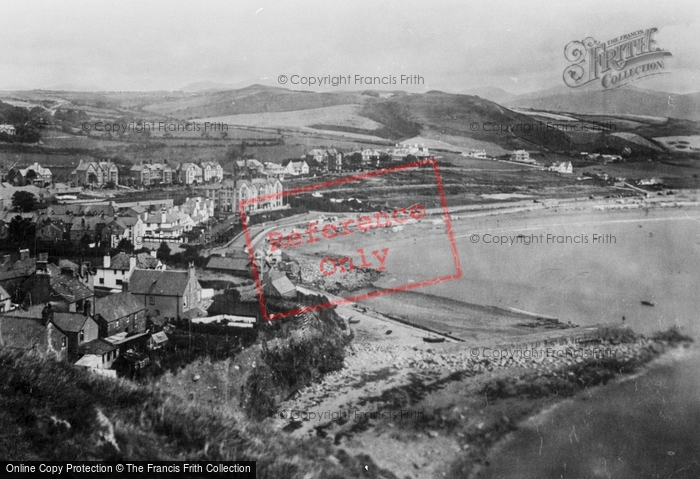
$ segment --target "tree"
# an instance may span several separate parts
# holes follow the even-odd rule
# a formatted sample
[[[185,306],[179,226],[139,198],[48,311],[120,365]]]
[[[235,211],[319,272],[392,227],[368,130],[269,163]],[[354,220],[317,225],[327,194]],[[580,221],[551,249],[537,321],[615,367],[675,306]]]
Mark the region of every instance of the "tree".
[[[115,189],[116,187],[116,186],[115,182],[110,180],[106,183],[106,187],[109,189]]]
[[[170,256],[171,250],[167,243],[164,240],[160,245],[158,249],[156,254],[157,258],[163,261],[167,260]]]
[[[134,248],[135,248],[133,244],[130,240],[126,238],[122,238],[117,245],[117,249],[121,252],[126,252],[124,253],[130,254],[134,252]]]
[[[19,214],[10,221],[8,228],[8,238],[10,242],[27,244],[32,241],[35,234],[35,224],[28,218],[22,218]]]
[[[12,204],[14,211],[24,212],[28,212],[33,210],[37,202],[36,197],[32,193],[25,191],[18,191],[13,194],[12,199]]]
[[[37,179],[37,173],[33,169],[29,169],[27,172],[26,177],[27,178],[25,178],[28,183],[30,183]]]
[[[14,185],[16,177],[18,176],[18,172],[13,168],[11,168],[8,172],[6,178],[7,182]]]

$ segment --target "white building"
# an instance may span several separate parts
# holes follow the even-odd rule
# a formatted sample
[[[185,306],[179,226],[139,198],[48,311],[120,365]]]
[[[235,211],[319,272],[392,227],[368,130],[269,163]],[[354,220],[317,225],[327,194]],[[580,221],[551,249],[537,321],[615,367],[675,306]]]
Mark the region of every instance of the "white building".
[[[223,181],[223,169],[218,162],[201,162],[200,165],[202,172],[203,182],[217,181]]]
[[[95,269],[96,273],[93,277],[93,288],[97,290],[108,291],[114,293],[122,291],[123,283],[129,281],[131,275],[136,268],[142,269],[165,270],[165,265],[155,257],[155,251],[150,254],[145,253],[141,253],[137,255],[128,255],[125,253],[120,253],[112,257],[108,256],[104,256],[102,266]]]
[[[548,170],[560,173],[567,174],[573,174],[573,168],[571,162],[556,162],[549,167]]]
[[[309,173],[309,166],[305,160],[285,160],[282,165],[284,169],[284,174],[292,176],[305,175]]]
[[[530,158],[529,152],[524,150],[515,150],[510,153],[510,157],[511,161],[513,161],[531,164],[536,164],[535,160]]]
[[[190,185],[195,183],[199,183],[203,181],[203,175],[202,170],[197,164],[193,163],[181,163],[179,170],[179,180],[186,185]]]
[[[8,124],[0,124],[0,133],[5,133],[9,135],[14,135],[16,134],[16,130],[14,125]]]

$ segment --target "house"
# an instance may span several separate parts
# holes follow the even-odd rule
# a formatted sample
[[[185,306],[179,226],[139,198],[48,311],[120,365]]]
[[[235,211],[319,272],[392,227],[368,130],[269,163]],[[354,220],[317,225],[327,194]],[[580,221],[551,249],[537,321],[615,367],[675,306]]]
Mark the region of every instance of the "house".
[[[76,360],[80,354],[80,349],[84,344],[97,339],[99,336],[99,330],[97,322],[89,315],[81,313],[52,311],[49,304],[44,310],[44,314],[48,320],[47,329],[49,348],[55,352],[64,359],[72,361]]]
[[[19,174],[28,182],[27,176],[31,170],[35,173],[35,178],[31,179],[32,183],[39,186],[43,186],[44,184],[52,182],[52,173],[50,169],[42,167],[39,163],[35,162],[34,164],[26,168],[18,170]]]
[[[142,269],[163,270],[166,268],[161,261],[155,257],[147,253],[140,253],[137,255],[128,255],[125,253],[120,253],[112,257],[108,256],[104,256],[102,266],[95,269],[95,274],[93,277],[93,287],[96,291],[111,292],[117,292],[122,291],[124,283],[129,281],[131,275],[136,268]]]
[[[374,164],[378,161],[381,154],[379,151],[371,149],[365,149],[360,152],[362,156],[362,163],[363,167],[368,166]]]
[[[343,153],[334,148],[326,150],[326,171],[337,172],[342,171]]]
[[[147,309],[149,315],[163,317],[171,319],[188,317],[194,315],[206,315],[206,311],[202,310],[202,289],[195,275],[194,265],[190,265],[187,271],[173,270],[147,270],[135,269],[129,282],[129,290]]]
[[[556,162],[549,166],[547,171],[552,171],[565,174],[573,174],[573,168],[571,162]]]
[[[243,251],[235,251],[232,255],[228,255],[224,257],[218,256],[211,256],[206,266],[207,269],[219,272],[232,274],[237,276],[252,277],[252,264],[249,253]]]
[[[647,179],[643,179],[639,180],[637,184],[641,186],[647,186],[663,184],[663,180],[659,178],[649,178]]]
[[[91,289],[92,289],[92,275],[90,267],[90,262],[84,260],[80,265],[69,260],[65,259],[60,259],[58,262],[58,267],[62,275],[68,276],[72,276]]]
[[[265,168],[262,163],[255,159],[245,159],[243,160],[237,160],[235,163],[237,173],[237,177],[242,178],[248,177],[249,178],[253,178],[265,175]]]
[[[25,280],[35,272],[36,268],[37,258],[48,262],[48,253],[42,253],[36,258],[30,257],[29,249],[23,249],[19,251],[19,257],[16,255],[7,254],[0,257],[0,287],[3,287],[10,295],[14,297],[22,287]]]
[[[130,168],[130,175],[135,185],[140,186],[145,186],[161,184],[169,185],[173,183],[174,176],[174,169],[166,162],[161,162],[153,163],[152,161],[149,163],[141,163]]]
[[[0,314],[13,310],[12,299],[9,293],[0,285]]]
[[[187,231],[191,230],[193,224],[187,224],[190,223],[184,215],[180,215],[176,210],[171,209],[168,211],[162,210],[159,212],[146,214],[144,218],[144,238],[160,240],[169,239],[178,239]]]
[[[103,228],[101,232],[102,242],[105,244],[110,244],[112,248],[116,248],[121,240],[127,240],[134,244],[140,243],[145,235],[145,225],[141,217],[125,216],[117,217]]]
[[[162,348],[169,340],[169,339],[166,333],[162,331],[160,331],[153,334],[152,333],[148,339],[147,346],[148,350],[156,350]]]
[[[254,179],[252,180],[242,180],[238,181],[238,201],[243,201],[257,198],[257,201],[252,201],[246,204],[244,208],[246,212],[256,212],[283,208],[283,188],[279,179],[272,180],[262,179]]]
[[[284,174],[292,176],[307,175],[309,172],[309,166],[306,161],[302,160],[287,159],[282,162],[282,166],[284,169]]]
[[[529,152],[524,150],[515,150],[510,153],[510,160],[513,161],[525,163],[534,164],[535,160],[530,158]]]
[[[223,169],[218,162],[200,162],[199,166],[202,169],[202,173],[204,182],[219,181],[223,181]]]
[[[187,197],[183,205],[180,206],[180,211],[190,217],[195,225],[198,225],[206,222],[210,218],[214,216],[214,208],[215,210],[214,200],[200,197],[188,198]]]
[[[285,298],[295,298],[297,294],[297,291],[295,286],[284,272],[272,270],[263,274],[263,292],[267,295]]]
[[[275,163],[270,162],[266,162],[265,165],[264,172],[267,176],[272,177],[279,177],[277,178],[283,177],[285,173],[285,169],[282,165]]]
[[[117,358],[120,354],[120,347],[102,339],[96,339],[83,344],[79,348],[79,354],[82,356],[76,364],[78,366],[86,367],[94,369],[110,369]]]
[[[120,333],[127,333],[127,336],[146,332],[146,316],[147,308],[133,295],[127,290],[114,294],[97,299],[95,303],[95,320],[99,328],[99,338],[106,338],[111,337]]]
[[[106,185],[107,183],[112,182],[116,185],[119,180],[119,175],[118,168],[113,162],[85,162],[81,160],[76,168],[70,174],[71,180],[75,185],[82,186],[88,185],[101,187]]]
[[[18,292],[21,296],[20,301],[28,306],[43,304],[51,304],[53,312],[66,312],[92,314],[94,306],[94,294],[92,290],[77,278],[67,274],[63,274],[57,266],[49,263],[41,256],[36,262],[36,270],[24,282]]]
[[[213,201],[213,206],[217,211],[238,213],[238,201],[256,197],[260,197],[265,198],[253,203],[246,204],[246,211],[250,212],[252,211],[271,210],[283,208],[283,186],[279,179],[268,179],[256,178],[251,180],[225,180],[220,183],[208,185],[204,188],[206,198]]]
[[[184,184],[189,185],[200,183],[203,181],[203,176],[202,169],[197,164],[193,163],[182,163],[179,168],[178,173],[178,177],[180,182]]]
[[[10,135],[15,135],[16,133],[16,129],[14,125],[8,124],[0,124],[0,133],[4,133]]]
[[[485,159],[487,158],[486,151],[487,150],[480,150],[472,149],[470,150],[462,153],[462,156],[465,156],[474,158]]]

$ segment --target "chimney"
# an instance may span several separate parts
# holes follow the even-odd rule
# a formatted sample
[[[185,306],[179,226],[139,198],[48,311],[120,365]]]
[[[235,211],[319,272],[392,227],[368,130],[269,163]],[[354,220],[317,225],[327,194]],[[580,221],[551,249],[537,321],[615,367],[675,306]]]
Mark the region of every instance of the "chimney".
[[[124,280],[122,283],[122,292],[129,292],[130,290],[129,286],[129,282],[128,280]]]
[[[46,252],[42,253],[41,252],[38,256],[38,261],[48,262],[48,253]]]
[[[135,255],[131,255],[129,259],[130,271],[132,271],[136,268],[137,260],[136,256]]]
[[[46,261],[37,260],[36,263],[36,271],[39,272],[47,272],[48,270],[48,262]]]
[[[53,320],[53,309],[50,303],[47,303],[45,307],[43,308],[42,313],[42,321],[43,325],[46,325]]]
[[[104,255],[103,260],[103,268],[109,268],[111,264],[111,259],[109,255]]]
[[[163,210],[161,213],[161,223],[165,223],[166,219],[166,214]]]
[[[29,249],[21,249],[20,252],[20,260],[23,260],[29,258]]]

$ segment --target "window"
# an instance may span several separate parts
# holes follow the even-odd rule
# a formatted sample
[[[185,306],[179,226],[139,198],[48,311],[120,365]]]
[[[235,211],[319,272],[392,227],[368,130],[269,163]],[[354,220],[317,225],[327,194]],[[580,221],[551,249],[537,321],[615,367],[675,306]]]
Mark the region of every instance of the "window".
[[[99,284],[102,284],[103,285],[105,280],[103,279],[105,278],[99,278]]]
[[[79,338],[80,342],[83,342],[85,339],[85,333],[84,329],[81,329],[79,334]]]
[[[196,293],[196,300],[197,302],[201,302],[201,290],[197,290]]]
[[[67,344],[67,339],[65,336],[61,338],[61,347],[62,349],[66,348]]]
[[[155,299],[152,295],[150,298],[150,305],[154,305],[155,303]]]
[[[187,308],[188,305],[187,296],[183,296],[183,307],[186,308]]]
[[[123,285],[123,280],[119,279],[116,280],[116,285]]]

